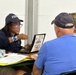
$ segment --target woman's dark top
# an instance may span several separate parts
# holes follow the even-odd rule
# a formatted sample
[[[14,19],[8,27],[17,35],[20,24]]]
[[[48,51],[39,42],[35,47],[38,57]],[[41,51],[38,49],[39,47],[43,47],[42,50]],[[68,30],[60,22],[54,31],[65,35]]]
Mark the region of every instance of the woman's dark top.
[[[4,31],[2,30],[0,30],[0,49],[5,49],[7,51],[17,52],[22,48],[21,44],[21,40],[13,41],[15,42],[10,43],[8,37]],[[11,35],[11,37],[12,37],[12,36]]]

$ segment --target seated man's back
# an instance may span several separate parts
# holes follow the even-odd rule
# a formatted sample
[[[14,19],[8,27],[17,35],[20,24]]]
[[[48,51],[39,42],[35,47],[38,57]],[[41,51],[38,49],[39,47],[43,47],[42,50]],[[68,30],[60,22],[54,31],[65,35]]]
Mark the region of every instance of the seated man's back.
[[[47,42],[45,43],[44,43],[39,52],[38,57],[35,62],[33,70],[33,75],[41,75],[42,72],[42,75],[58,75],[64,72],[66,72],[76,70],[76,36],[72,33],[74,33],[74,28],[73,19],[69,14],[65,13],[62,13],[58,15],[53,22],[54,22],[55,31],[58,38],[55,39]]]

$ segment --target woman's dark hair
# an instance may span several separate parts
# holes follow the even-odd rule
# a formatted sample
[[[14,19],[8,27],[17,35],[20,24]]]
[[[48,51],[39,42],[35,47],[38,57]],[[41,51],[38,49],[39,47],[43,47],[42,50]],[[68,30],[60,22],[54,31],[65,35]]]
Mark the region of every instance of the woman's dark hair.
[[[2,28],[2,29],[7,36],[10,37],[11,37],[11,32],[10,27],[12,23],[11,22],[7,24]]]

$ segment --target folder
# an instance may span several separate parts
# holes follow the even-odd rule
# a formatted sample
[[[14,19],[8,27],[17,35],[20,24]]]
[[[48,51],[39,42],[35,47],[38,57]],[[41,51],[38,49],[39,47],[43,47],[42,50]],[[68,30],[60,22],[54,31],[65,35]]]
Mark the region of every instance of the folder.
[[[9,53],[8,55],[2,58],[0,58],[0,66],[5,66],[12,65],[24,62],[25,61],[30,60],[30,58],[28,56],[15,53]]]

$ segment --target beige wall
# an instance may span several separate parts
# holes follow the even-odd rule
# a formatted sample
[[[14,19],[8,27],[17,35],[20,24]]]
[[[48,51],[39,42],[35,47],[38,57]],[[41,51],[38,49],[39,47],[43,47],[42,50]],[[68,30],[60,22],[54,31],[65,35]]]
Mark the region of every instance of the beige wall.
[[[21,33],[25,33],[25,0],[0,0],[0,29],[4,26],[5,22],[5,18],[7,14],[11,13],[15,13],[18,17],[24,20],[23,25],[23,27],[21,29]],[[24,42],[23,43],[24,45]]]
[[[38,33],[45,32],[47,35],[45,41],[51,39],[55,38],[56,37],[55,34],[53,27],[53,25],[51,25],[51,21],[53,20],[55,16],[61,12],[66,12],[71,13],[72,12],[76,12],[76,0],[69,0],[71,1],[67,0],[38,0]]]
[[[51,26],[51,21],[53,20],[55,16],[61,12],[67,12],[69,13],[76,12],[76,0],[69,0],[71,1],[67,0],[32,0],[33,2],[33,9],[31,9],[32,7],[29,9],[33,11],[32,15],[29,15],[28,12],[29,12],[28,7],[28,2],[32,1],[30,0],[0,0],[0,27],[1,29],[4,25],[5,18],[7,14],[11,12],[15,13],[18,17],[24,20],[23,27],[21,29],[21,34],[22,32],[27,34],[27,32],[29,31],[29,35],[31,37],[33,37],[32,34],[37,33],[45,33],[47,34],[45,40],[46,41],[52,39],[56,37],[55,34],[54,29],[52,24]],[[30,27],[29,29],[30,25],[32,28],[33,29],[34,27],[34,31],[32,31],[32,33],[31,32],[31,31],[28,30],[30,30],[32,29]],[[32,16],[31,22],[30,20],[29,20],[31,16]],[[30,41],[31,41],[32,38],[30,38],[29,42]],[[37,21],[38,19],[38,23]],[[29,26],[28,25],[29,22]],[[28,29],[26,28],[28,27]],[[30,6],[30,3],[29,4]],[[37,25],[39,26],[36,26]],[[31,34],[31,36],[30,35]]]

